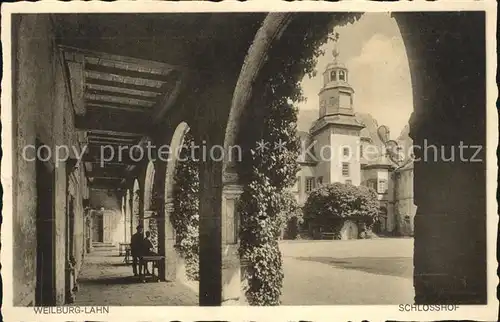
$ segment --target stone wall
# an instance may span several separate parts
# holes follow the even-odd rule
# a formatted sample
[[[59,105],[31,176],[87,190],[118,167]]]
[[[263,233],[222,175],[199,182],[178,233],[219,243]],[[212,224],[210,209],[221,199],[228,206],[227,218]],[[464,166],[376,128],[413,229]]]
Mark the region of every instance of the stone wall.
[[[117,245],[122,242],[129,242],[131,241],[126,239],[126,236],[130,237],[130,224],[125,221],[125,217],[122,211],[121,197],[117,193],[112,191],[91,189],[90,194],[90,204],[93,209],[99,210],[104,207],[104,210],[102,211],[104,228],[104,242],[108,242]],[[128,230],[127,233],[124,231]]]
[[[36,161],[23,158],[23,147],[36,144],[37,140],[41,143],[48,146],[53,154],[56,146],[74,144],[72,116],[68,111],[71,107],[67,88],[64,79],[63,66],[54,39],[54,30],[49,15],[24,15],[13,17],[14,40],[13,45],[13,86],[14,162],[13,185],[14,198],[13,217],[14,267],[20,267],[24,269],[15,269],[13,281],[14,291],[14,305],[25,305],[34,304],[36,283],[36,226],[37,204]],[[62,304],[65,300],[65,280],[66,254],[65,247],[56,247],[65,244],[67,229],[66,225],[68,177],[65,163],[56,163],[51,159],[43,165],[53,174],[54,215],[54,228],[55,278],[55,304]],[[85,192],[85,187],[79,184],[73,189],[78,201],[74,204],[75,214],[75,222],[83,221],[83,211],[81,199]],[[75,227],[76,240],[75,247],[81,248],[81,227],[78,223]],[[27,151],[27,158],[34,158],[33,149]],[[79,249],[76,254],[82,254]]]
[[[414,229],[414,219],[417,209],[414,203],[413,190],[413,167],[403,169],[397,174],[395,178],[397,181],[396,185],[397,189],[395,195],[395,215],[397,218],[399,225],[399,233],[405,236],[409,236],[413,235]]]

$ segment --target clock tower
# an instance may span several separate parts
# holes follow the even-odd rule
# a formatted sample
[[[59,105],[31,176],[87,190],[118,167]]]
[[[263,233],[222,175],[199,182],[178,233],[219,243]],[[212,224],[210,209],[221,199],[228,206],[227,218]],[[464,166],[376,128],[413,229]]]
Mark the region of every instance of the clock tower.
[[[342,182],[357,185],[361,184],[360,143],[360,131],[365,127],[356,118],[353,107],[354,90],[349,83],[349,72],[346,66],[340,62],[338,58],[339,54],[338,49],[333,49],[333,62],[328,64],[323,74],[323,83],[319,93],[319,118],[310,129],[310,133],[321,149],[321,158],[316,168],[319,176],[323,178],[324,183]]]
[[[346,115],[354,115],[353,106],[353,98],[354,90],[348,82],[348,69],[343,64],[338,61],[339,52],[335,48],[332,53],[334,58],[333,62],[327,66],[323,74],[323,86],[319,93],[320,110],[319,111],[319,118],[329,115],[341,114]]]

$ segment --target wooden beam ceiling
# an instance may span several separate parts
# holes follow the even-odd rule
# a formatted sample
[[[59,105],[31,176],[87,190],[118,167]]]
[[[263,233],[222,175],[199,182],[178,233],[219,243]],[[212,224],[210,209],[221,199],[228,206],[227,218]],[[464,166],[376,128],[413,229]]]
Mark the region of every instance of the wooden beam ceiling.
[[[66,61],[73,105],[75,109],[75,125],[78,130],[85,131],[86,153],[83,157],[91,187],[113,189],[121,186],[127,176],[128,171],[143,160],[130,157],[130,147],[143,142],[153,124],[161,120],[175,101],[186,74],[186,68],[157,62],[79,49],[61,45],[62,54]],[[113,148],[114,156],[110,155],[109,146]],[[123,153],[119,154],[120,149]]]

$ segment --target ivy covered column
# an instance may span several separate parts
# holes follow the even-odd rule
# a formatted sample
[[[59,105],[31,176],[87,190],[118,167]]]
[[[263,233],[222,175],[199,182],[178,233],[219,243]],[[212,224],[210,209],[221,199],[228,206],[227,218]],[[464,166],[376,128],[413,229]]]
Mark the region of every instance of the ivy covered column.
[[[243,190],[242,185],[238,184],[238,178],[235,171],[229,171],[223,174],[222,209],[222,221],[221,225],[222,243],[222,305],[233,305],[244,304],[240,302],[244,299],[241,290],[241,266],[238,249],[239,249],[239,218],[237,210],[237,202]]]

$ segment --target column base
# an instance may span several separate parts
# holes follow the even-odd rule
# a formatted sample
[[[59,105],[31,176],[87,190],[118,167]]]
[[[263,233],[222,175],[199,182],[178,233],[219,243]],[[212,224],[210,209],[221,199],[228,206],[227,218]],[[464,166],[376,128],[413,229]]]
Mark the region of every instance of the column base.
[[[223,248],[222,277],[222,301],[221,305],[225,306],[228,305],[244,305],[245,299],[242,289],[242,282],[241,265],[238,250],[238,245],[234,244],[235,245],[225,245]]]

